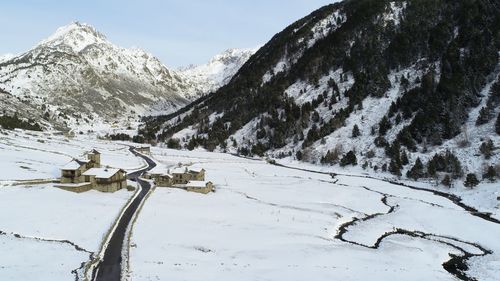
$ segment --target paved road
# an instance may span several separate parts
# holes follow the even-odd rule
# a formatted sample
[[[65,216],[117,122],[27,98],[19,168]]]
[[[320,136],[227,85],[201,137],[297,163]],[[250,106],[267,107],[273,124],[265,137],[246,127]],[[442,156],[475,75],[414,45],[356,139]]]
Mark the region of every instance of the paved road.
[[[93,273],[93,280],[98,281],[121,281],[121,267],[122,258],[121,256],[126,233],[129,224],[132,218],[151,187],[151,185],[147,182],[139,179],[139,176],[155,167],[156,165],[150,158],[137,153],[131,148],[129,150],[137,156],[142,158],[147,162],[148,166],[147,168],[128,174],[128,178],[134,181],[138,181],[142,188],[142,190],[124,212],[123,215],[118,223],[117,227],[112,235],[108,246],[105,251],[103,259],[96,268]]]

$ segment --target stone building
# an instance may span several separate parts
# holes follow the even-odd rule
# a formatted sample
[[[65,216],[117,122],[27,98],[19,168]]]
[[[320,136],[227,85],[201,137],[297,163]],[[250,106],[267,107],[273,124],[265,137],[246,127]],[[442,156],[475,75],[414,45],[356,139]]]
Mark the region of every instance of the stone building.
[[[101,166],[101,157],[100,159],[101,153],[94,149],[92,151],[87,154],[88,160],[90,160],[91,168],[100,168]]]
[[[62,189],[75,192],[84,192],[93,189],[103,192],[113,192],[118,190],[127,186],[126,173],[123,169],[102,168],[101,165],[100,153],[95,149],[88,153],[87,154],[87,159],[83,160],[79,159],[74,159],[64,166],[61,170],[61,175],[60,184],[54,186]]]
[[[205,194],[206,194],[214,190],[212,182],[208,181],[189,181],[184,187],[187,191],[200,193]]]
[[[90,182],[93,189],[103,192],[114,192],[123,188],[127,187],[126,175],[125,171],[121,169],[107,168],[92,168],[83,173],[83,175],[85,178],[85,182]]]
[[[168,187],[179,188],[184,189],[191,192],[196,192],[205,194],[210,192],[214,190],[213,183],[209,181],[205,181],[205,170],[202,168],[196,168],[180,167],[169,170],[164,172],[158,167],[149,172],[145,177],[146,178],[154,180],[156,186],[161,187]]]
[[[74,159],[65,165],[61,170],[61,178],[60,183],[83,183],[84,181],[83,173],[88,170],[94,168],[101,168],[100,157],[100,153],[95,149],[88,153],[87,154],[87,159]]]
[[[192,180],[199,181],[204,181],[205,179],[205,170],[201,168],[191,168],[183,167],[185,168],[180,167],[172,170],[170,172],[173,177],[173,184],[186,184],[190,181]]]
[[[190,168],[189,167],[188,172],[191,176],[191,179],[189,180],[200,181],[204,181],[205,179],[205,170],[202,168]]]
[[[139,147],[135,147],[135,150],[140,153],[147,155],[151,155],[150,146],[137,146]]]
[[[84,179],[82,174],[87,170],[89,165],[88,166],[89,161],[85,160],[83,160],[73,159],[73,160],[65,165],[61,170],[61,177],[60,182],[63,183],[80,183],[84,182]]]
[[[167,173],[166,174],[162,174],[158,175],[154,178],[156,186],[163,187],[171,187],[173,184],[173,176]]]

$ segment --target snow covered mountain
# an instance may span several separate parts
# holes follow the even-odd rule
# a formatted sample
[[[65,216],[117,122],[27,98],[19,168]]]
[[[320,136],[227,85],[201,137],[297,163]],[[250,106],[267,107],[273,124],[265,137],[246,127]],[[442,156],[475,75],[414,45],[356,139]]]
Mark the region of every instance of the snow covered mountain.
[[[6,61],[13,58],[14,57],[16,56],[12,54],[3,54],[1,55],[0,56],[0,62]]]
[[[245,51],[230,51],[211,61],[209,65],[180,73],[169,69],[153,56],[139,49],[127,49],[116,46],[109,42],[105,36],[89,25],[76,22],[58,29],[59,30],[27,52],[17,56],[3,56],[0,60],[0,108],[7,115],[17,114],[47,124],[51,124],[61,127],[82,127],[82,124],[111,123],[121,120],[133,119],[140,115],[150,115],[173,112],[210,91],[214,90],[227,81],[251,54]],[[206,76],[203,71],[211,71]]]
[[[298,160],[327,165],[344,166],[358,165],[366,171],[391,173],[398,176],[435,179],[464,178],[467,173],[474,173],[480,178],[491,178],[494,173],[500,173],[500,156],[495,149],[500,146],[500,40],[497,25],[500,20],[500,8],[485,0],[461,1],[424,1],[356,0],[337,3],[323,7],[291,25],[275,36],[249,59],[226,86],[194,105],[166,118],[147,119],[139,132],[147,139],[153,136],[173,147],[192,149],[199,146],[209,150],[229,151],[245,155],[256,155],[289,161]]]
[[[59,123],[79,122],[95,118],[100,118],[110,121],[119,117],[143,114],[151,110],[165,111],[170,112],[189,103],[189,97],[196,96],[178,75],[168,69],[157,59],[141,50],[120,48],[107,41],[105,36],[88,25],[76,22],[59,29],[54,34],[25,53],[0,63],[0,87],[7,93],[9,108],[19,108],[16,104],[18,100],[25,106],[32,108],[32,112],[46,117],[47,121],[55,121]]]
[[[259,48],[254,48],[252,49],[229,49],[211,59],[207,64],[196,66],[191,66],[179,69],[179,74],[183,75],[191,84],[199,86],[198,91],[204,93],[210,93],[227,84],[242,66]]]

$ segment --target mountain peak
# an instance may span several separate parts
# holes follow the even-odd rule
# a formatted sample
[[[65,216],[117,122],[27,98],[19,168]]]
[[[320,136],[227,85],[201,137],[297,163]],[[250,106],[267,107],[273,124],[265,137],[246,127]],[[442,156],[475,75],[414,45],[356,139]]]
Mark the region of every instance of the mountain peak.
[[[13,108],[17,112],[26,112],[25,117],[43,119],[51,124],[67,128],[74,128],[82,124],[88,124],[136,118],[138,114],[142,115],[170,113],[222,85],[220,81],[231,78],[244,61],[238,59],[231,65],[220,62],[211,67],[207,67],[211,72],[206,75],[196,72],[199,76],[193,77],[170,70],[151,54],[139,48],[122,48],[111,43],[92,26],[77,21],[57,29],[55,33],[28,51],[11,59],[7,56],[0,55],[0,90],[19,97],[30,97],[29,102],[24,103],[14,98],[7,102],[0,101],[0,111]],[[41,104],[47,106],[42,109]],[[58,114],[63,111],[65,115]]]
[[[6,54],[0,54],[0,62],[6,61],[11,59],[16,56],[13,54],[8,53]]]
[[[248,58],[256,52],[259,48],[250,48],[246,49],[234,48],[230,48],[212,58],[209,63],[220,62],[224,63],[225,64],[233,63],[235,59],[236,60],[239,59],[244,58],[244,61],[248,60]]]
[[[234,49],[229,49],[215,56],[206,64],[196,66],[192,65],[178,69],[179,73],[190,80],[199,85],[204,85],[201,90],[201,92],[207,93],[215,90],[228,83],[241,67],[258,49]]]
[[[86,47],[93,44],[99,43],[106,42],[106,37],[102,33],[98,32],[95,28],[90,25],[76,21],[68,25],[58,28],[54,34],[39,43],[39,46],[46,46],[57,47],[63,45],[68,46],[76,52],[80,52],[82,50]]]

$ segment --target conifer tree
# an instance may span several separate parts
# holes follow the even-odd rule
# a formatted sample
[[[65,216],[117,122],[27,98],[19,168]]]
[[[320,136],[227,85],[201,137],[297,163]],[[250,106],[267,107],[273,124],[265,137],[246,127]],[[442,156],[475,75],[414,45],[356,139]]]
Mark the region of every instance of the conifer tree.
[[[408,154],[407,156],[406,150],[403,150],[401,154],[401,163],[404,167],[405,166],[409,164]]]
[[[493,166],[489,166],[487,169],[486,173],[484,174],[484,178],[488,179],[489,181],[494,182],[496,181],[497,174],[495,168]]]
[[[416,180],[420,178],[424,177],[424,167],[422,162],[420,158],[417,158],[415,163],[413,167],[407,172],[407,177],[412,178],[410,179]]]
[[[391,124],[389,120],[385,115],[380,122],[379,125],[379,134],[381,135],[385,135],[387,131],[391,128]]]
[[[464,183],[465,186],[471,188],[472,188],[478,185],[479,184],[479,180],[478,180],[476,175],[473,173],[469,173],[468,175],[467,173],[466,179]]]
[[[434,176],[436,175],[436,166],[435,161],[431,160],[427,163],[427,171],[428,175],[433,177]]]
[[[296,153],[296,159],[300,161],[303,159],[303,155],[302,151],[298,150]]]
[[[355,138],[359,137],[361,134],[359,128],[357,124],[356,123],[353,127],[352,132],[352,137]]]
[[[481,153],[484,155],[485,159],[490,159],[493,153],[493,151],[495,148],[493,143],[491,139],[488,139],[481,144],[480,149]]]
[[[441,184],[449,188],[453,187],[452,186],[452,181],[451,177],[447,174],[446,174],[441,182]]]
[[[353,165],[353,166],[357,165],[357,159],[355,154],[354,151],[350,150],[341,160],[340,165],[342,166]]]
[[[401,168],[397,160],[393,159],[391,159],[391,161],[389,165],[389,172],[393,174],[394,175],[401,176]]]
[[[490,119],[489,111],[487,107],[482,107],[479,113],[479,115],[476,121],[476,126],[478,126],[487,123]]]
[[[170,138],[172,139],[169,139],[167,143],[167,147],[173,149],[179,149],[181,148],[180,144],[180,140],[175,138]]]
[[[498,114],[496,122],[495,124],[496,132],[499,136],[500,134],[500,112],[499,115]]]

